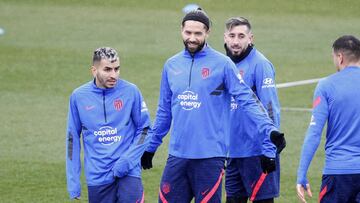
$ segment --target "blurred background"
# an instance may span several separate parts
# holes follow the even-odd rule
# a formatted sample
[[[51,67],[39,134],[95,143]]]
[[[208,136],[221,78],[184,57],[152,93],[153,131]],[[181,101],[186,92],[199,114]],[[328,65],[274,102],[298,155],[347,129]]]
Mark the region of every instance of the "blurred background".
[[[68,100],[72,90],[91,79],[90,70],[93,49],[102,46],[110,46],[118,50],[121,58],[121,77],[138,85],[143,94],[154,119],[157,105],[161,72],[165,60],[183,49],[180,33],[181,20],[184,15],[182,8],[191,3],[196,3],[204,9],[211,19],[213,25],[208,43],[214,48],[223,52],[223,34],[225,20],[233,16],[243,16],[249,19],[252,24],[256,47],[273,62],[276,69],[276,83],[282,83],[323,77],[335,72],[331,56],[331,46],[333,41],[341,35],[350,34],[360,37],[360,1],[353,0],[333,1],[325,0],[307,1],[288,1],[284,0],[262,1],[229,0],[217,1],[213,0],[185,1],[138,0],[134,1],[112,0],[107,1],[87,0],[0,0],[0,176],[0,202],[70,202],[66,188],[65,165],[65,136]],[[281,129],[286,134],[288,145],[282,154],[281,185],[281,195],[275,202],[297,202],[295,189],[297,168],[302,144],[311,115],[306,109],[311,108],[313,91],[316,84],[279,89],[280,102],[283,107]],[[158,187],[167,155],[167,137],[164,144],[160,147],[154,158],[154,168],[143,172],[146,202],[157,202]],[[315,196],[308,202],[316,202],[321,180],[323,160],[323,145],[321,145],[312,163],[308,176]],[[82,176],[83,189],[81,202],[87,202],[87,188]]]

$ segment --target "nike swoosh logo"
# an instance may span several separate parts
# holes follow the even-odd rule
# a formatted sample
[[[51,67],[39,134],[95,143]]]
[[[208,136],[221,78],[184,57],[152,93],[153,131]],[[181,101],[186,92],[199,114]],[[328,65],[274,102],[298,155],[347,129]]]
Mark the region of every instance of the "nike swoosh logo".
[[[96,107],[93,105],[89,106],[85,106],[85,110],[89,111],[90,110],[94,109]]]
[[[172,71],[174,75],[178,75],[182,73],[182,71],[181,70],[171,69],[171,71]]]

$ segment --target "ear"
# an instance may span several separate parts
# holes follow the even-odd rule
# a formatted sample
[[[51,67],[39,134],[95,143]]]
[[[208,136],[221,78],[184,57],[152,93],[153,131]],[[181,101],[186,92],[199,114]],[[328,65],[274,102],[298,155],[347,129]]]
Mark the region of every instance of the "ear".
[[[94,77],[95,77],[97,72],[97,68],[95,66],[91,66],[91,73],[93,76]]]
[[[336,53],[335,52],[336,61],[339,67],[343,65],[344,63],[344,57],[342,53],[340,52]]]
[[[211,29],[205,31],[205,39],[208,39],[210,31],[210,30]]]
[[[250,43],[253,44],[254,44],[254,36],[251,32],[250,34],[250,38],[249,36],[250,40]]]
[[[207,35],[209,35],[211,30],[211,28],[209,28],[206,32]]]

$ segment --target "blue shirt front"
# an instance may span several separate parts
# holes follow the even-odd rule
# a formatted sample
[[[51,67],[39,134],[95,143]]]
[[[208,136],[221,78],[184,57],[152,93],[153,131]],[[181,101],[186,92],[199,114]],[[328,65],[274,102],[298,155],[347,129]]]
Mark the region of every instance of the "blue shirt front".
[[[113,182],[115,178],[112,170],[117,161],[122,161],[123,167],[128,168],[127,175],[129,176],[140,177],[141,173],[140,159],[150,140],[150,136],[145,135],[150,126],[150,117],[145,103],[138,88],[134,85],[124,80],[119,79],[115,87],[107,89],[101,89],[96,86],[94,81],[91,81],[74,90],[70,98],[67,129],[67,137],[66,168],[68,189],[71,198],[80,196],[81,189],[80,182],[81,166],[80,153],[81,149],[80,142],[81,136],[84,147],[84,164],[86,181],[89,186],[101,185]]]
[[[251,118],[257,122],[260,130],[265,134],[269,135],[272,130],[276,129],[267,115],[257,103],[251,90],[244,82],[238,72],[234,63],[226,56],[206,45],[204,48],[193,56],[186,50],[183,51],[168,59],[164,66],[161,82],[158,108],[153,128],[154,132],[148,151],[155,152],[158,146],[162,143],[162,139],[168,132],[172,123],[172,128],[170,140],[169,154],[177,157],[193,159],[216,157],[225,157],[228,151],[229,121],[229,115],[230,95],[233,95],[240,106],[244,107],[245,111]],[[273,157],[275,153],[275,147],[270,143],[265,143],[265,147]]]
[[[306,176],[308,168],[321,140],[322,130],[327,121],[326,141],[325,146],[325,164],[323,174],[360,174],[360,90],[359,86],[360,72],[360,67],[350,66],[320,81],[315,90],[314,96],[312,118],[304,142],[298,172],[297,182],[304,185],[308,183]]]
[[[275,82],[275,71],[271,62],[262,54],[253,47],[248,56],[236,64],[237,67],[245,82],[254,92],[267,111],[269,116],[273,121],[276,127],[280,129],[280,109]],[[244,109],[239,106],[232,97],[231,103],[230,120],[230,139],[229,158],[236,158],[256,156],[263,154],[262,144],[267,135],[260,132],[257,127],[257,123],[255,122],[244,113]]]

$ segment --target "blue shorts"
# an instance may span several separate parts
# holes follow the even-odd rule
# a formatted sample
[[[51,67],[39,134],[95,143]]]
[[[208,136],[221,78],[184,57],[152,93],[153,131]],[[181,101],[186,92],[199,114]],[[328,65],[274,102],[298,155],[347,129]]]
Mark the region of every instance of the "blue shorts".
[[[180,202],[185,203],[190,202],[195,197],[195,203],[204,202],[209,202],[217,203],[221,202],[222,177],[224,173],[224,168],[225,158],[220,157],[203,159],[188,159],[178,158],[171,155],[168,158],[162,177],[159,193],[159,203],[167,203]]]
[[[280,168],[279,157],[276,158],[276,171],[268,174],[264,174],[261,167],[260,156],[253,156],[255,157],[237,158],[229,158],[227,165],[225,179],[225,185],[226,193],[227,197],[241,198],[248,197],[251,201],[258,200],[268,199],[280,196],[279,195],[280,183]]]
[[[360,202],[360,174],[345,174],[341,175],[322,175],[322,183],[319,196],[319,203],[325,203],[329,202],[334,203],[353,203]]]
[[[114,182],[109,184],[97,186],[88,186],[88,197],[90,203],[128,203],[126,202],[143,203],[144,201],[144,196],[142,183],[140,178],[128,176],[121,178],[117,178]]]

